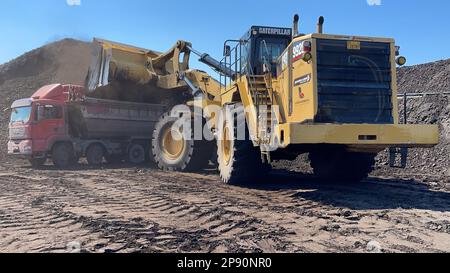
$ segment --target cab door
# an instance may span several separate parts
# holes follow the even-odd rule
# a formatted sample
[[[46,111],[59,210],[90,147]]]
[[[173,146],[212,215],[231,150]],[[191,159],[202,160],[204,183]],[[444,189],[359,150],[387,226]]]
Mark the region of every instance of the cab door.
[[[259,75],[264,74],[263,67],[264,63],[269,64],[272,72],[273,76],[276,77],[276,67],[278,58],[279,58],[288,45],[288,40],[285,38],[280,38],[266,37],[262,36],[257,39],[256,40],[257,47],[253,70],[254,74]]]
[[[66,124],[65,122],[63,106],[58,104],[43,103],[37,106],[36,113],[36,124],[33,128],[33,144],[34,150],[43,152],[47,151],[50,147],[49,147],[55,139],[61,139],[67,136]]]

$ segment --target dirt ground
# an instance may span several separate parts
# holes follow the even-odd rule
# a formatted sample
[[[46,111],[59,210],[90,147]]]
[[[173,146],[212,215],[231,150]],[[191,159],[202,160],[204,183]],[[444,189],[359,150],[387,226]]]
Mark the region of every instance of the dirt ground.
[[[369,252],[373,251],[394,252],[450,252],[450,191],[441,188],[429,177],[415,180],[373,177],[361,183],[344,185],[326,181],[319,181],[311,176],[277,170],[265,181],[241,187],[223,185],[214,172],[199,174],[167,173],[145,168],[122,167],[99,169],[90,169],[84,166],[68,171],[58,171],[49,166],[42,170],[33,170],[24,163],[13,167],[6,165],[0,166],[0,252],[56,252],[77,251],[80,245],[82,252],[248,252]]]

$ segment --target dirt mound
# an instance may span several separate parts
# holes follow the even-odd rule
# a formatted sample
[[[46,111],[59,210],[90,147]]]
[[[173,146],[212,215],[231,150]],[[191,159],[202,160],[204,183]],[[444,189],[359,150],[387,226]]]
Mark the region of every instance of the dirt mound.
[[[11,61],[0,66],[0,110],[2,113],[0,116],[0,159],[3,159],[5,155],[8,131],[9,111],[3,111],[11,105],[14,100],[31,96],[38,88],[44,85],[52,83],[66,83],[83,84],[90,62],[91,49],[89,43],[79,41],[71,39],[66,39],[46,45],[40,48],[31,51]]]
[[[419,98],[409,98],[407,107],[408,123],[415,124],[438,124],[440,128],[440,141],[439,145],[432,149],[414,149],[410,150],[409,167],[405,170],[395,170],[387,168],[387,153],[380,155],[379,162],[380,169],[377,171],[385,174],[400,173],[415,173],[441,176],[446,177],[450,176],[450,160],[447,155],[450,154],[450,115],[449,96],[443,95],[430,95]],[[401,68],[398,75],[399,93],[417,93],[430,92],[443,93],[450,92],[450,59],[441,61],[419,65]],[[400,101],[400,116],[403,117],[403,101]]]
[[[410,92],[441,92],[443,91],[450,92],[450,59],[429,63],[413,66],[406,67],[399,69],[398,78],[399,93]]]

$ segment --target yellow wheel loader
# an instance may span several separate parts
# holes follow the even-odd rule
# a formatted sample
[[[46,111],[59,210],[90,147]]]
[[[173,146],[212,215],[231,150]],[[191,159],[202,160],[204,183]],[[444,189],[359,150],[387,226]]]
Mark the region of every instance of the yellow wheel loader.
[[[439,142],[438,126],[432,125],[413,125],[399,124],[397,94],[397,66],[405,65],[406,59],[401,54],[393,39],[356,36],[323,34],[324,19],[320,16],[316,33],[306,35],[298,32],[299,17],[295,15],[293,28],[285,28],[254,26],[240,39],[226,41],[224,45],[224,57],[220,62],[194,49],[189,42],[180,41],[165,54],[148,50],[102,40],[95,40],[96,48],[87,83],[91,95],[109,99],[132,100],[164,104],[171,108],[181,104],[189,106],[192,111],[188,116],[187,120],[199,120],[201,125],[206,125],[213,138],[191,138],[195,133],[186,133],[177,126],[173,126],[181,116],[167,114],[162,117],[153,139],[153,157],[160,168],[167,170],[190,171],[206,166],[213,153],[217,153],[217,159],[222,180],[226,183],[243,183],[262,178],[269,171],[272,160],[293,160],[301,154],[308,153],[315,173],[319,177],[341,181],[363,180],[373,169],[376,155],[387,148],[403,151],[402,158],[406,156],[407,147],[432,147]],[[203,71],[189,69],[189,58],[192,53],[218,73],[218,81]]]

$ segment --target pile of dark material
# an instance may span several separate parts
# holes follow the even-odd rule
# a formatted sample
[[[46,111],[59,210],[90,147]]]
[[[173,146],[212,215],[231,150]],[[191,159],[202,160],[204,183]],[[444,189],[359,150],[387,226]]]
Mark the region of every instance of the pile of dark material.
[[[424,64],[414,66],[406,67],[399,69],[398,78],[398,85],[400,93],[409,92],[434,92],[445,91],[450,92],[450,59],[446,60],[440,61]]]
[[[69,39],[65,39],[31,51],[11,61],[0,66],[0,111],[2,111],[0,118],[0,160],[4,161],[6,153],[6,147],[8,136],[8,126],[10,113],[7,109],[17,99],[29,97],[39,88],[45,85],[53,83],[63,83],[84,84],[85,79],[90,62],[90,57],[91,51],[89,43]]]
[[[410,150],[409,164],[407,170],[400,170],[387,168],[387,153],[381,154],[378,161],[378,171],[385,174],[396,173],[412,173],[433,175],[440,176],[450,176],[450,134],[450,106],[449,101],[450,96],[442,94],[450,91],[450,59],[448,60],[407,67],[399,69],[398,80],[399,93],[438,93],[441,95],[430,95],[417,98],[412,98],[408,99],[407,108],[408,123],[415,124],[438,124],[440,129],[440,144],[432,149],[414,149]],[[401,120],[403,123],[403,101],[399,101],[399,107]]]

